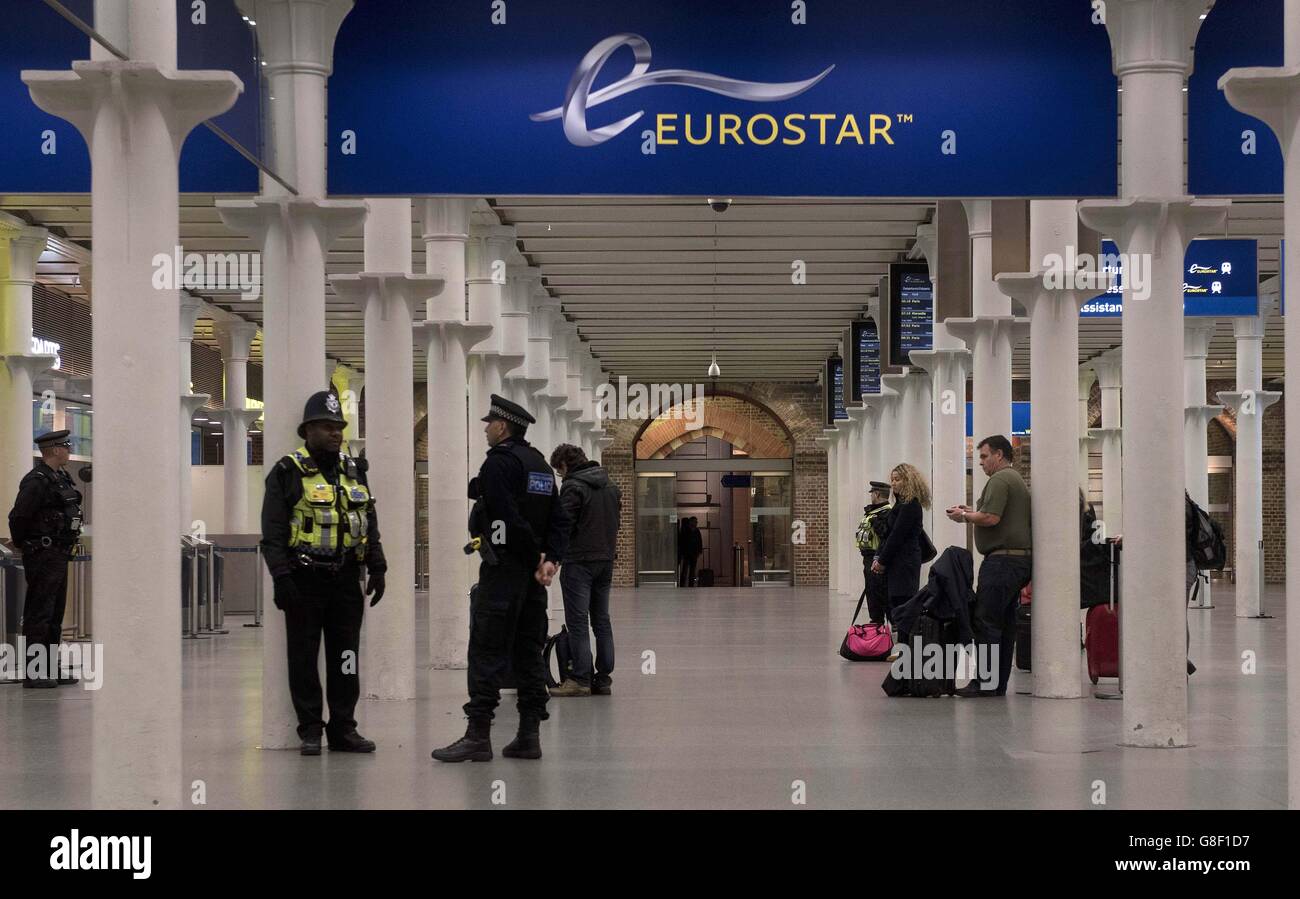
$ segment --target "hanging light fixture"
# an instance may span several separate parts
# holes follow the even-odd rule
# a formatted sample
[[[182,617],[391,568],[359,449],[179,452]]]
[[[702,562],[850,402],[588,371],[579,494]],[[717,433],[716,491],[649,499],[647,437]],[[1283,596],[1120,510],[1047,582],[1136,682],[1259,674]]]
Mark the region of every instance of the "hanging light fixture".
[[[712,291],[714,303],[712,304],[711,311],[712,345],[713,343],[711,362],[708,369],[708,377],[715,381],[720,376],[721,372],[716,355],[716,315],[717,261],[716,257],[717,243],[717,224],[715,219],[713,226],[712,280]]]

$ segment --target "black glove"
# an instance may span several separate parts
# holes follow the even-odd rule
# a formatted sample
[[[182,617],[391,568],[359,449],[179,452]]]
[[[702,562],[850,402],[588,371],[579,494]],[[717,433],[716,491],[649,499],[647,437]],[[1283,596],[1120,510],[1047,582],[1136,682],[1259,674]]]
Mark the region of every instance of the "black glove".
[[[374,594],[369,604],[373,608],[382,598],[385,591],[385,577],[383,573],[374,573],[369,574],[365,590],[366,595]]]
[[[290,606],[297,603],[299,595],[295,582],[290,575],[281,575],[273,579],[274,588],[273,593],[273,602],[277,609],[285,610]]]

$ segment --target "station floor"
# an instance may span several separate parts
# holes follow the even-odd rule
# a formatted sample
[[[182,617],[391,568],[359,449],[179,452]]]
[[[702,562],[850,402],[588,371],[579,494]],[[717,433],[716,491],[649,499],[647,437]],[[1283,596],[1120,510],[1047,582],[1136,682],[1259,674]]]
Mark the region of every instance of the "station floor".
[[[494,762],[448,765],[432,762],[428,752],[463,733],[464,671],[421,670],[419,698],[412,702],[361,702],[360,731],[380,744],[375,755],[329,754],[305,759],[295,752],[259,750],[260,632],[229,616],[229,635],[184,643],[184,766],[186,781],[204,780],[209,808],[493,808],[674,808],[793,808],[801,790],[809,808],[1092,808],[1102,780],[1107,808],[1284,808],[1286,793],[1284,626],[1281,592],[1271,592],[1265,603],[1279,618],[1241,621],[1232,615],[1231,585],[1216,585],[1215,610],[1190,612],[1191,654],[1199,669],[1189,684],[1191,748],[1168,751],[1118,747],[1121,703],[1091,698],[1091,683],[1080,701],[1029,698],[890,700],[879,689],[885,665],[845,662],[835,654],[856,599],[819,588],[617,589],[611,603],[618,656],[612,697],[551,700],[551,719],[542,725],[543,758],[539,763],[501,758],[518,720],[508,693],[493,730]],[[91,693],[75,688],[36,692],[0,687],[0,808],[76,808],[90,805]],[[1242,652],[1255,651],[1258,673],[1242,674]],[[641,673],[646,651],[653,652],[654,674]]]

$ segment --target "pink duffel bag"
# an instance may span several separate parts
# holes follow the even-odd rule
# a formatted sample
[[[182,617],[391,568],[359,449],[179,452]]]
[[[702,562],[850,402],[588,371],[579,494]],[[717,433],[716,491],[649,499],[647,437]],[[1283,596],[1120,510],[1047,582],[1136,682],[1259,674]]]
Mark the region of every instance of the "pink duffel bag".
[[[893,648],[892,635],[886,625],[869,623],[864,625],[855,624],[866,594],[865,588],[859,600],[853,619],[839,650],[839,654],[844,658],[851,661],[885,661]]]

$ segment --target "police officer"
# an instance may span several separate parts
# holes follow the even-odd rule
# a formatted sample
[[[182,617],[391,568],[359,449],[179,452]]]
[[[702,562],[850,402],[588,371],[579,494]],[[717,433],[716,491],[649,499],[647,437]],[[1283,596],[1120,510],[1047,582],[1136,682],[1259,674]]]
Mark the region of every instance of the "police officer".
[[[67,566],[80,535],[82,520],[82,495],[65,469],[69,459],[71,443],[68,429],[41,434],[36,440],[42,459],[20,482],[17,498],[8,518],[12,541],[22,551],[26,584],[26,594],[22,624],[27,656],[23,684],[24,688],[47,688],[77,683],[76,679],[58,669],[58,652],[66,603]]]
[[[365,592],[373,607],[384,596],[386,571],[374,503],[367,484],[367,462],[341,453],[344,420],[337,395],[323,390],[309,397],[298,432],[305,445],[279,460],[267,476],[262,513],[262,551],[274,583],[274,604],[285,613],[290,692],[297,717],[302,755],[320,755],[323,729],[331,750],[368,753],[377,747],[357,732],[354,711],[359,695],[359,650],[364,601],[359,580],[363,563],[368,575]],[[328,725],[322,720],[322,691],[317,667],[322,631],[325,643],[326,692],[330,715]]]
[[[497,563],[491,564],[485,552],[477,585],[471,596],[471,620],[467,676],[469,701],[463,708],[469,720],[465,736],[449,746],[432,751],[433,758],[444,762],[491,760],[490,725],[500,698],[501,677],[512,666],[516,677],[520,720],[517,738],[503,749],[505,757],[540,759],[539,722],[545,718],[548,695],[543,657],[547,628],[545,586],[556,573],[566,545],[569,522],[560,508],[554,474],[543,455],[525,440],[527,426],[536,421],[522,406],[493,394],[484,429],[490,448],[477,477],[470,481],[468,497],[476,501],[476,521],[471,536],[490,543]]]

